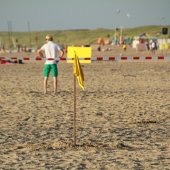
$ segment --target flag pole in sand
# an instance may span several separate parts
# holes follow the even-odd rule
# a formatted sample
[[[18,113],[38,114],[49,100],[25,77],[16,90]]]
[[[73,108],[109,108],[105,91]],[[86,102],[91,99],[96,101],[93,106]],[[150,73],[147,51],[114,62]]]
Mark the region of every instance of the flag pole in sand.
[[[73,135],[74,137],[73,142],[74,147],[75,146],[77,142],[76,143],[77,138],[76,131],[76,76],[74,75],[73,74],[74,78],[74,109],[73,122]]]
[[[73,122],[73,145],[76,146],[77,144],[77,124],[76,120],[77,116],[76,108],[77,104],[76,95],[77,95],[76,84],[76,79],[78,79],[79,86],[84,90],[84,76],[83,71],[81,67],[80,63],[91,63],[91,47],[68,47],[68,50],[67,63],[73,63],[73,75],[74,87],[73,91],[74,105]],[[81,59],[80,61],[78,60]]]

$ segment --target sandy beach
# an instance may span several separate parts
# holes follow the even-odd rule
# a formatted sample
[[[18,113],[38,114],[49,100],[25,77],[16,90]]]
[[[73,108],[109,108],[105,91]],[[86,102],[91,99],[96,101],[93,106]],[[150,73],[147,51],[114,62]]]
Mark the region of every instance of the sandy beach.
[[[26,61],[22,64],[0,65],[0,165],[0,169],[5,170],[11,169],[34,170],[56,169],[67,170],[77,169],[80,170],[125,170],[130,169],[139,170],[150,169],[157,170],[170,169],[170,67],[170,63],[166,61],[124,62],[107,61],[95,62],[86,65],[82,65],[85,77],[85,91],[82,91],[77,84],[77,146],[73,148],[73,77],[72,64],[68,64],[64,61],[60,61],[58,65],[59,69],[59,78],[58,91],[57,95],[53,95],[52,90],[52,77],[50,76],[49,81],[48,92],[45,96],[43,93],[43,61]]]

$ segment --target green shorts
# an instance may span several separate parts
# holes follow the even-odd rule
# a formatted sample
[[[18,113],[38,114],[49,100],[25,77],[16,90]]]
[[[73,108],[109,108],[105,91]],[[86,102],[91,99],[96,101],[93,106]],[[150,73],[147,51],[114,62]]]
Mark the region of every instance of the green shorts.
[[[45,64],[44,67],[44,77],[49,77],[50,70],[52,72],[52,76],[55,77],[59,76],[58,75],[58,71],[57,64]]]

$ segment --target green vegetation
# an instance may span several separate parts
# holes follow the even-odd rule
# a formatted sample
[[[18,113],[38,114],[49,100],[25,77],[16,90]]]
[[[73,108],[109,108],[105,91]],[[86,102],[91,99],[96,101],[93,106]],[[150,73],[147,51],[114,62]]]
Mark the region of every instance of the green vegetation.
[[[9,48],[9,44],[13,49],[16,45],[16,40],[18,40],[18,43],[24,46],[24,45],[28,47],[40,47],[44,42],[45,44],[45,35],[48,34],[52,34],[54,38],[54,41],[57,42],[62,45],[66,44],[69,45],[79,45],[92,44],[96,44],[97,42],[98,37],[101,37],[106,38],[109,33],[111,39],[114,39],[115,31],[115,29],[105,29],[99,28],[101,29],[90,30],[86,29],[74,30],[62,30],[37,32],[10,32],[12,33],[6,32],[0,32],[0,44],[2,47],[2,43],[5,47],[5,48]],[[147,36],[155,37],[159,37],[158,38],[162,36],[161,32],[162,30],[162,26],[142,26],[144,27],[129,28],[123,29],[123,36],[130,37],[138,36],[139,35],[145,32]],[[167,26],[166,27],[170,30],[170,26]],[[118,29],[119,34],[120,33],[120,29]]]

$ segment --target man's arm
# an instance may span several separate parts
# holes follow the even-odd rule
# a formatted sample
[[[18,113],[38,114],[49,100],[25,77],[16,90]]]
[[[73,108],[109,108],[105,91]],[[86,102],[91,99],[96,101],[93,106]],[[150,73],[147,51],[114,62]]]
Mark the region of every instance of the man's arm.
[[[63,50],[59,50],[59,55],[60,59],[62,56],[63,58],[64,52]]]
[[[38,51],[37,49],[37,54],[38,56],[43,58],[44,56],[44,51],[40,49]]]

